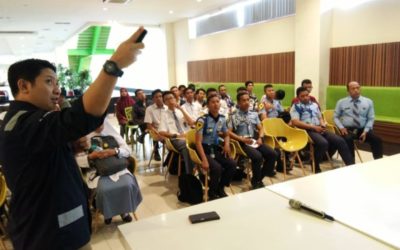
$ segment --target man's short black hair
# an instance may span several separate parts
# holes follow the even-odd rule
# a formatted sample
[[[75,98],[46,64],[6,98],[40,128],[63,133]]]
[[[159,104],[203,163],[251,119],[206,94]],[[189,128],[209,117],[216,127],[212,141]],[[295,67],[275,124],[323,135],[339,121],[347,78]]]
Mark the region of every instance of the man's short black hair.
[[[265,91],[265,90],[269,88],[273,88],[273,85],[271,84],[267,84],[265,85],[264,86],[264,93]]]
[[[246,81],[245,84],[246,88],[249,84],[253,84],[254,87],[254,82],[249,80],[250,81]]]
[[[10,87],[12,93],[14,97],[18,94],[19,90],[18,89],[18,80],[23,79],[30,82],[34,85],[35,83],[35,79],[40,75],[42,70],[48,68],[56,72],[56,68],[53,64],[48,61],[39,59],[27,59],[25,60],[19,61],[11,65],[8,70],[8,80]]]
[[[206,92],[206,96],[208,97],[209,93],[212,92],[218,92],[215,88],[211,87],[209,88],[208,88]]]
[[[241,92],[237,94],[237,99],[236,97],[237,101],[238,102],[239,102],[242,96],[246,95],[250,95],[249,94],[248,92]]]
[[[186,88],[189,88],[193,90],[194,93],[196,90],[196,86],[192,83],[191,83],[187,85],[189,86]]]
[[[222,84],[218,86],[218,90],[219,92],[221,88],[226,86]]]
[[[347,83],[346,86],[348,92],[349,88],[349,84],[355,82],[359,84],[360,87],[361,85],[359,82],[355,81],[351,81]]]
[[[164,93],[159,89],[154,89],[156,90],[152,91],[151,96],[153,99],[155,95],[159,93],[163,94],[161,93]]]
[[[186,89],[186,86],[184,85],[179,85],[178,89],[181,90],[182,89]]]
[[[216,98],[214,97],[220,98],[219,95],[215,94],[211,94],[211,95],[207,97],[206,103],[209,104],[209,102],[212,100],[210,99]]]
[[[283,100],[285,96],[285,91],[281,89],[278,89],[275,93],[275,98],[278,100]]]
[[[306,88],[302,86],[300,88],[299,86],[296,90],[296,92],[297,98],[299,96],[301,92],[307,91],[308,92],[307,88]]]
[[[135,96],[138,96],[138,93],[141,91],[143,91],[143,89],[136,89],[135,92]]]
[[[201,91],[205,93],[207,92],[202,88],[200,88],[196,90],[196,95],[199,94],[200,90]]]
[[[301,82],[301,86],[304,87],[305,84],[312,84],[312,81],[309,79],[305,79]]]
[[[246,91],[247,93],[247,91],[246,87],[241,86],[237,88],[236,92],[238,93],[244,91]]]
[[[172,91],[164,91],[162,94],[163,101],[165,101],[165,96],[169,95],[173,95],[175,98],[175,96]]]
[[[170,86],[170,91],[171,91],[175,88],[179,88],[176,86],[172,86],[171,88]]]

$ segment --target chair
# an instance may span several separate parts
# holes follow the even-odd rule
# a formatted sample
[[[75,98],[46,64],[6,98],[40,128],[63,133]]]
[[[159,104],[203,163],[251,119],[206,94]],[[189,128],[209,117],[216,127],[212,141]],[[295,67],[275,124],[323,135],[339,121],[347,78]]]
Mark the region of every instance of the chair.
[[[1,172],[0,174],[0,207],[2,207],[6,205],[7,189],[6,181],[4,176]],[[2,235],[0,240],[2,248],[3,249],[7,249],[6,245],[5,247],[4,238],[5,238],[7,234],[6,227],[3,223],[3,222],[0,218],[0,229],[3,235]],[[3,211],[6,211],[6,209],[3,209]]]
[[[167,165],[167,170],[165,173],[165,180],[169,172],[169,170],[171,166],[173,158],[176,155],[178,155],[178,178],[181,174],[181,163],[182,157],[178,150],[175,148],[171,142],[171,140],[167,138],[166,140],[165,138],[165,145],[168,150],[171,154],[170,158]]]
[[[276,145],[281,151],[281,155],[284,156],[284,152],[289,152],[295,155],[302,169],[304,175],[306,175],[301,159],[298,153],[299,149],[300,150],[307,146],[308,140],[308,135],[306,131],[288,126],[282,119],[278,118],[268,118],[263,120],[262,125],[263,123],[264,134],[268,136],[273,137]],[[286,179],[286,157],[283,157],[283,161],[284,179]],[[281,140],[281,138],[286,138],[286,141]],[[291,165],[292,165],[294,160],[292,160]]]
[[[138,125],[134,125],[126,124],[125,131],[125,136],[127,141],[130,139],[131,143],[132,150],[133,152],[133,146],[136,146],[136,154],[138,150],[137,144],[138,146],[137,136],[138,138],[139,132],[140,130]],[[132,106],[125,108],[125,115],[128,121],[133,121],[133,110]],[[143,143],[143,159],[145,159],[145,143]],[[134,131],[134,133],[131,133],[131,135],[129,139],[129,130]]]
[[[134,176],[137,171],[137,169],[138,165],[136,160],[134,157],[130,156],[128,159],[129,164],[128,169]],[[100,212],[100,210],[96,208],[95,213],[95,217],[93,221],[94,225],[94,233],[96,233],[97,232],[99,216]],[[134,212],[132,212],[133,216],[136,221],[138,221],[138,217],[136,213]],[[91,201],[90,204],[92,203]]]
[[[239,142],[236,140],[231,139],[231,144],[232,142],[237,152],[236,155],[236,162],[239,158],[239,156],[243,156],[244,158],[248,159],[246,166],[245,165],[246,170],[247,182],[250,188],[251,188],[251,180],[250,175],[252,170],[251,161],[251,160],[244,151]],[[273,140],[273,137],[268,136],[269,139],[264,143],[269,146],[273,145],[272,146],[272,148],[275,148],[275,144]],[[271,177],[269,177],[271,184],[273,184],[273,181]]]
[[[327,123],[328,124],[327,128],[332,132],[336,133],[337,135],[341,135],[339,128],[335,125],[334,118],[334,110],[325,110],[322,114],[324,119]],[[356,141],[354,141],[354,146],[355,152],[356,152],[361,163],[363,163],[360,153],[357,146]],[[328,128],[332,127],[331,128],[333,127],[333,130]]]
[[[154,130],[149,129],[148,132],[153,142],[156,141],[160,141],[159,138],[159,137]],[[154,157],[155,154],[157,149],[153,147],[153,149],[149,160],[148,167],[150,169],[151,162]],[[165,147],[165,143],[163,143],[163,147],[162,151],[161,160],[162,164],[164,161]]]

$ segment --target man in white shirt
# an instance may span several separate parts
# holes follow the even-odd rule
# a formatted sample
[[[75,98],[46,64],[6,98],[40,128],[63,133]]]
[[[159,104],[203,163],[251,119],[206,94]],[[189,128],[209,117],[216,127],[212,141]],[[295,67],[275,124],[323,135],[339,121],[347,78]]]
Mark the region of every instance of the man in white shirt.
[[[194,93],[192,89],[190,88],[186,88],[184,91],[184,95],[186,99],[186,102],[181,106],[189,115],[192,118],[195,122],[200,115],[202,107],[201,106],[199,103],[194,101]]]
[[[172,144],[180,153],[184,159],[186,172],[187,174],[191,174],[193,169],[193,164],[190,159],[188,151],[186,147],[185,134],[194,123],[194,122],[184,109],[177,105],[177,101],[172,92],[168,91],[163,93],[163,99],[168,108],[165,112],[162,113],[160,126],[158,130],[160,135],[170,139]]]
[[[159,135],[158,130],[161,120],[161,116],[163,112],[167,110],[167,106],[163,103],[162,95],[162,91],[159,89],[157,89],[152,92],[152,98],[153,104],[149,106],[148,107],[145,112],[145,116],[144,121],[147,125],[147,129],[150,130],[154,131],[157,135]],[[161,135],[160,138],[156,140],[153,141],[153,144],[155,151],[154,159],[159,162],[161,159],[158,149],[159,149],[159,143],[162,139]]]

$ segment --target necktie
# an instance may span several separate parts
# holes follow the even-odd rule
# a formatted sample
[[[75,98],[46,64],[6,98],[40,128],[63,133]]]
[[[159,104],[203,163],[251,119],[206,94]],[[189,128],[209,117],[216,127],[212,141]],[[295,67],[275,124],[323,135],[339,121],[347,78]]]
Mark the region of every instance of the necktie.
[[[176,115],[176,112],[175,111],[171,112],[173,113],[173,115],[177,129],[178,129],[178,133],[180,134],[183,133],[183,130],[178,119]]]
[[[357,100],[353,100],[353,121],[356,127],[359,128],[360,128],[361,122],[360,124],[359,110],[358,106],[356,102],[357,102]]]

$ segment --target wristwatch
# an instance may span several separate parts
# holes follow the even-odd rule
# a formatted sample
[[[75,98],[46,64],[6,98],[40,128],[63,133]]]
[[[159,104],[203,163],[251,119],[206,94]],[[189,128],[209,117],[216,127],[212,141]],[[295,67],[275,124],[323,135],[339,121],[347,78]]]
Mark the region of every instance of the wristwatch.
[[[103,68],[104,72],[108,74],[113,76],[120,77],[122,76],[124,72],[120,69],[114,61],[108,60],[107,60],[103,66]]]

